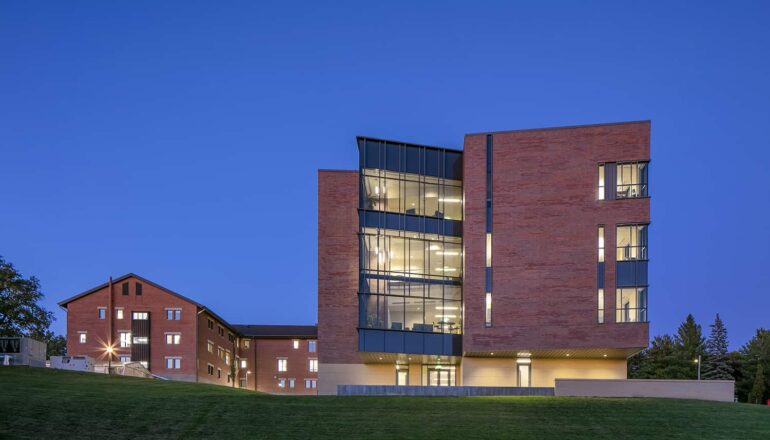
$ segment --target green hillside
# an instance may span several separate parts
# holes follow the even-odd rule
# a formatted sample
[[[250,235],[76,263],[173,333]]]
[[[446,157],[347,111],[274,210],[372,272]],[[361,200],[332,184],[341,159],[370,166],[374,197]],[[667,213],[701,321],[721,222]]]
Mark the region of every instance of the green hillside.
[[[607,399],[527,397],[425,398],[393,397],[296,397],[272,396],[223,387],[18,367],[6,367],[0,370],[0,438],[205,438],[226,439],[249,438],[405,438],[428,439],[440,438],[479,439],[497,438],[568,439],[576,438],[705,439],[770,439],[770,407],[741,404],[655,399]]]

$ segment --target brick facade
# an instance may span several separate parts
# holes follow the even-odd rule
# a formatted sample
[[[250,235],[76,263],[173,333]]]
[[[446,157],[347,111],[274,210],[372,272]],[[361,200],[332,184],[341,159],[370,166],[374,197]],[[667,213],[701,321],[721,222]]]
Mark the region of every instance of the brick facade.
[[[120,332],[130,332],[132,312],[149,312],[150,327],[149,348],[150,352],[149,369],[153,374],[173,380],[193,381],[280,394],[316,394],[317,388],[305,388],[305,379],[317,379],[317,372],[310,372],[310,359],[317,359],[317,353],[308,352],[309,340],[316,341],[315,330],[313,326],[261,326],[266,327],[279,327],[289,333],[293,327],[301,328],[303,336],[295,337],[289,334],[263,339],[243,336],[234,327],[200,304],[137,275],[129,274],[59,303],[67,309],[67,351],[69,355],[85,355],[96,359],[97,364],[107,364],[107,347],[111,342],[115,352],[112,359],[114,365],[119,364],[121,356],[131,356],[131,348],[120,347]],[[277,357],[287,358],[289,368],[286,373],[280,373],[280,377],[296,379],[295,388],[278,388]],[[167,368],[166,361],[167,357],[180,358],[180,369]],[[167,344],[166,334],[179,335],[179,344]],[[166,318],[168,309],[180,311],[179,320]],[[99,318],[99,308],[106,308],[105,316],[103,320]],[[226,358],[236,366],[234,378]],[[86,332],[86,343],[80,343],[80,332]],[[136,294],[136,283],[141,284],[141,295]],[[128,285],[128,295],[123,295],[123,284]],[[123,310],[123,318],[118,320],[117,309]],[[292,347],[295,339],[300,343],[296,350]],[[246,367],[241,368],[243,359]]]
[[[648,323],[615,323],[615,224],[632,222],[649,223],[649,199],[597,200],[598,164],[607,161],[649,160],[649,122],[630,123],[493,133],[493,240],[492,251],[493,287],[492,328],[484,328],[485,265],[486,134],[466,135],[464,150],[465,219],[464,224],[465,264],[464,295],[465,309],[464,352],[469,353],[492,351],[579,348],[642,348],[648,345]],[[597,226],[605,224],[606,262],[605,291],[605,324],[597,324]]]
[[[325,347],[319,359],[322,364],[353,364],[362,362],[357,352],[358,344],[357,328],[358,320],[358,301],[357,297],[358,279],[358,196],[359,176],[357,171],[334,171],[320,170],[318,176],[318,335]]]

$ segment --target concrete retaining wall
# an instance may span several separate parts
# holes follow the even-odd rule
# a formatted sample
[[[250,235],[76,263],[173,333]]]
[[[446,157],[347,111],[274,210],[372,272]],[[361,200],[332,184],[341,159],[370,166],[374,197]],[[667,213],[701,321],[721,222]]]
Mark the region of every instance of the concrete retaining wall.
[[[706,381],[684,380],[664,380],[642,379],[633,380],[597,379],[555,379],[555,396],[591,397],[652,397],[706,400],[730,402],[734,402],[734,381],[722,381],[712,380]]]
[[[380,385],[337,385],[337,394],[343,396],[554,396],[554,388],[536,387],[488,387],[482,386],[478,387],[470,386],[402,386]]]

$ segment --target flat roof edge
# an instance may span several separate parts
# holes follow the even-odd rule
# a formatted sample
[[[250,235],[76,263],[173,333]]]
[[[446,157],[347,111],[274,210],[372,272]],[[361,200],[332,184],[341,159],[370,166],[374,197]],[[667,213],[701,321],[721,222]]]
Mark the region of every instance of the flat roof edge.
[[[470,133],[465,134],[466,137],[471,136],[491,134],[497,134],[517,132],[540,131],[552,130],[573,129],[607,126],[642,124],[651,124],[652,120],[648,119],[643,120],[624,121],[600,123],[576,125],[531,128],[493,131],[489,131]]]

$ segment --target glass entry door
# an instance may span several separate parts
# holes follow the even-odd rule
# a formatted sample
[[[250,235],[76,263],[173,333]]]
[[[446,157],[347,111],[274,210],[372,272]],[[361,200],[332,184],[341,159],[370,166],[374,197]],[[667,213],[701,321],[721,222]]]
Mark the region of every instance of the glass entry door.
[[[434,370],[432,369],[428,371],[429,381],[429,386],[449,386],[450,382],[449,371],[447,370]]]
[[[408,385],[408,371],[406,370],[397,370],[397,385],[399,386],[403,386]]]
[[[517,379],[519,387],[530,387],[530,372],[531,364],[517,364],[518,370]]]

